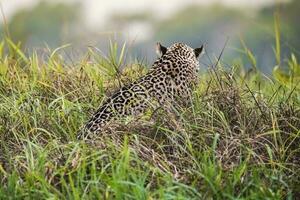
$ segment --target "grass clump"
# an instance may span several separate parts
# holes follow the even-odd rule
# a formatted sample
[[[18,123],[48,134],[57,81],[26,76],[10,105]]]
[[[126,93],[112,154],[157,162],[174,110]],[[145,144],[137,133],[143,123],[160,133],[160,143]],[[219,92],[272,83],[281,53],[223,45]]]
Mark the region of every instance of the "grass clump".
[[[59,54],[59,49],[49,52],[43,58],[36,53],[29,56],[22,52],[19,47],[7,39],[1,43],[0,78],[0,199],[159,199],[292,199],[300,195],[300,109],[299,88],[296,84],[268,79],[258,72],[245,76],[234,66],[230,71],[222,69],[222,63],[209,69],[207,73],[200,76],[200,84],[196,88],[190,105],[177,110],[180,116],[178,121],[170,120],[164,112],[159,111],[146,119],[133,120],[127,123],[113,123],[104,134],[88,142],[75,140],[77,131],[99,105],[103,98],[121,85],[131,81],[145,73],[146,69],[142,63],[124,64],[125,46],[122,46],[119,54],[116,44],[111,43],[112,49],[109,56],[100,55],[95,49],[89,49],[88,53],[77,63],[67,64]],[[299,67],[294,56],[289,65]]]

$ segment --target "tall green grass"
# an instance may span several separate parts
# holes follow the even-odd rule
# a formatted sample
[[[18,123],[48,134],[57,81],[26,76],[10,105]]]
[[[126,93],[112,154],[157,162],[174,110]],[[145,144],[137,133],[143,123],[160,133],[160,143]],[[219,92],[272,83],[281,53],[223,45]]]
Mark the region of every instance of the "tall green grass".
[[[280,59],[279,26],[275,25],[276,40],[275,55],[278,65],[274,70],[274,79],[265,77],[257,69],[253,74],[241,73],[244,69],[233,66],[230,70],[223,68],[222,62],[208,69],[207,73],[200,75],[200,84],[196,87],[190,105],[177,109],[178,119],[170,121],[170,116],[162,111],[146,114],[140,119],[133,119],[125,123],[113,122],[105,133],[91,141],[76,141],[76,133],[105,97],[110,94],[117,88],[143,75],[147,70],[143,63],[125,64],[126,46],[111,42],[109,55],[104,55],[95,48],[89,48],[86,55],[74,65],[67,64],[59,53],[66,45],[52,51],[48,50],[46,58],[42,58],[36,53],[29,55],[23,52],[19,45],[6,38],[0,44],[0,199],[294,199],[300,195],[300,105],[298,80],[300,67],[294,55],[288,61],[289,70],[286,75],[280,68],[283,64]],[[243,43],[245,53],[252,64],[256,66],[254,53]]]

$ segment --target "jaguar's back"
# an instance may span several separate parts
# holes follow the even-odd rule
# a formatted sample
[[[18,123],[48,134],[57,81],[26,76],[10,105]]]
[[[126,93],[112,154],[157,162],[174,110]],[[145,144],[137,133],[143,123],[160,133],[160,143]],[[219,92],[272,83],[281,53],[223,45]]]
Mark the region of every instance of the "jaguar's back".
[[[153,65],[147,74],[136,81],[123,87],[117,92],[106,100],[100,107],[83,128],[78,135],[78,138],[82,138],[94,133],[99,133],[105,125],[113,119],[115,119],[130,115],[134,116],[144,112],[147,108],[161,105],[172,104],[177,97],[182,98],[189,96],[192,85],[196,83],[199,64],[197,59],[203,50],[203,45],[200,48],[194,49],[182,43],[176,43],[168,48],[162,46],[158,43],[157,48],[158,52],[161,56]]]

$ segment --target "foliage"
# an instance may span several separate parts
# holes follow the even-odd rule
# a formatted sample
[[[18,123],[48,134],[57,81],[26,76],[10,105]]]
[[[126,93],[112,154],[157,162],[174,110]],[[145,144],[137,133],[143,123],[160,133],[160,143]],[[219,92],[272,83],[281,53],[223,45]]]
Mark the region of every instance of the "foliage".
[[[177,109],[177,120],[160,110],[140,119],[134,119],[126,124],[114,122],[105,132],[91,141],[79,141],[75,139],[76,133],[92,112],[100,103],[104,97],[121,84],[125,84],[145,73],[146,69],[142,63],[127,64],[123,71],[118,68],[125,65],[126,45],[119,47],[112,41],[110,55],[106,56],[91,48],[83,58],[75,64],[66,64],[60,53],[66,46],[61,47],[49,52],[47,58],[43,59],[35,53],[29,56],[22,52],[18,45],[7,39],[0,44],[0,199],[166,199],[290,199],[299,196],[300,184],[300,147],[300,108],[299,90],[295,90],[291,87],[283,87],[280,83],[267,79],[257,70],[254,75],[245,76],[235,67],[225,72],[222,63],[210,68],[206,74],[201,75],[200,84],[195,90],[191,103],[186,107]],[[293,55],[289,63],[293,73],[298,73],[299,65]],[[252,54],[246,46],[248,56]]]
[[[294,54],[292,54],[290,59],[288,61],[288,70],[289,71],[285,72],[277,66],[274,67],[273,72],[274,76],[276,79],[278,81],[283,85],[292,89],[300,90],[300,84],[299,86],[300,76],[300,64],[298,64],[297,60]]]
[[[65,39],[65,35],[69,35],[74,28],[74,23],[76,22],[78,27],[80,25],[80,21],[78,21],[78,8],[79,8],[77,4],[71,5],[60,3],[53,4],[45,1],[40,1],[36,6],[31,9],[27,10],[26,9],[18,11],[12,18],[9,22],[8,26],[10,30],[10,37],[15,41],[21,41],[25,46],[25,43],[28,47],[39,46],[43,46],[45,42],[49,45],[53,47],[58,45]]]

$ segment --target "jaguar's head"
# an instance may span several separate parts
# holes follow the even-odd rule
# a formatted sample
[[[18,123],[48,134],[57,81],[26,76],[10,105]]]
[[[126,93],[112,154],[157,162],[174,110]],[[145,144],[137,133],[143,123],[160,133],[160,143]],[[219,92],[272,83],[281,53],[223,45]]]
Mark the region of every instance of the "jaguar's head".
[[[204,54],[204,45],[202,45],[198,48],[196,48],[194,49],[183,43],[176,43],[170,46],[171,47],[166,47],[162,45],[158,42],[156,46],[156,51],[157,53],[160,57],[166,54],[171,54],[176,56],[183,57],[187,59],[198,60],[199,57],[203,54]]]

